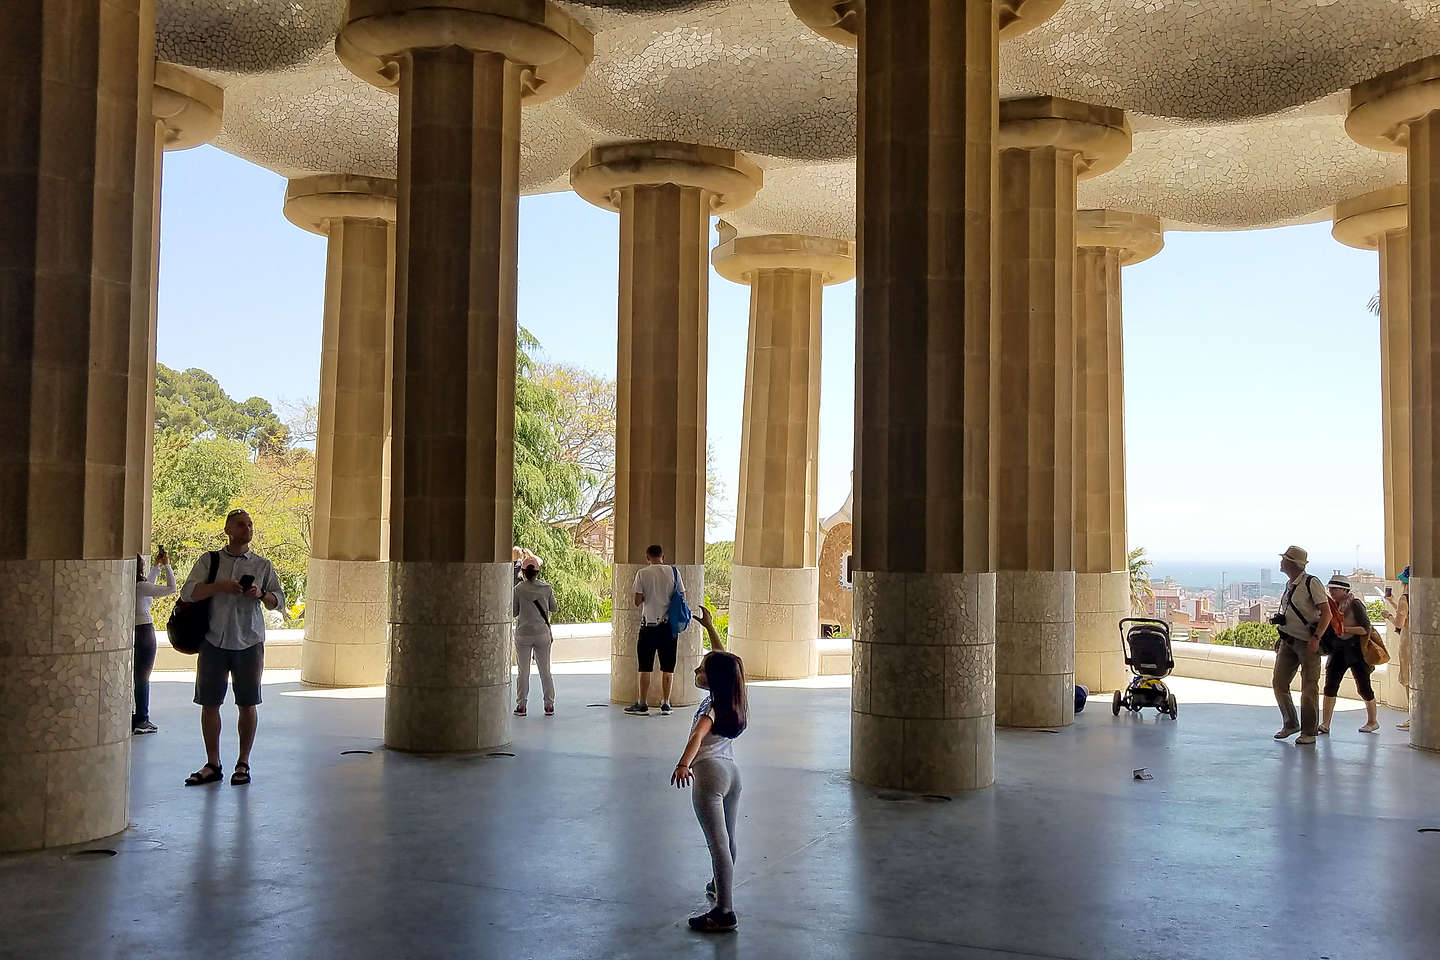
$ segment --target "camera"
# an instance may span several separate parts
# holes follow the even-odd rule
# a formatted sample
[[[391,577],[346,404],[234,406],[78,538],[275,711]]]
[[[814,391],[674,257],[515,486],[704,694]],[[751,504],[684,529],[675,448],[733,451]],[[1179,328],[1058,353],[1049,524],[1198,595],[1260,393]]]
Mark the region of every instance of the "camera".
[[[1286,621],[1286,615],[1282,612],[1278,612],[1267,619],[1269,624],[1277,626],[1283,626]]]

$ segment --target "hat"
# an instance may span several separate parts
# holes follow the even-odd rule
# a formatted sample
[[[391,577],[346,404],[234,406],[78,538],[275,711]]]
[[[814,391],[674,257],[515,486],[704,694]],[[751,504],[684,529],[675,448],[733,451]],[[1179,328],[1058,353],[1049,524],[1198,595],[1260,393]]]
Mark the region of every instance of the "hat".
[[[539,558],[532,555],[526,557],[521,563],[521,570],[539,570],[541,565]]]
[[[1291,545],[1280,556],[1281,558],[1288,559],[1302,567],[1306,566],[1308,562],[1308,554],[1306,550],[1296,545]]]
[[[1410,581],[1410,567],[1408,564],[1399,575],[1398,579],[1403,583],[1408,584]]]
[[[1333,588],[1339,588],[1348,591],[1352,588],[1349,580],[1342,576],[1336,575],[1331,578],[1328,583],[1328,587]]]

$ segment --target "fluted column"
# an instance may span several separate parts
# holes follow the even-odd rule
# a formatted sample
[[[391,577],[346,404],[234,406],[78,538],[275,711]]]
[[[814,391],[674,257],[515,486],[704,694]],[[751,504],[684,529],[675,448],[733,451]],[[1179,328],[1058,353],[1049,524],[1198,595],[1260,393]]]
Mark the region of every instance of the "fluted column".
[[[1073,504],[1076,216],[1075,201],[1077,176],[1095,176],[1117,166],[1130,152],[1130,130],[1122,111],[1047,96],[1002,102],[999,113],[998,294],[998,400],[992,423],[997,459],[996,518],[996,723],[1014,726],[1064,726],[1073,720],[1076,597]]]
[[[42,0],[14,0],[6,6],[0,53],[6,95],[0,102],[0,204],[6,212],[6,241],[0,249],[0,373],[6,396],[0,416],[0,661],[0,852],[76,843],[121,831],[127,822],[135,564],[129,549],[137,541],[143,472],[135,462],[136,371],[143,370],[148,306],[133,287],[144,283],[149,264],[137,247],[148,244],[152,148],[149,138],[154,16],[150,0],[82,0],[64,5]]]
[[[591,54],[591,37],[553,5],[531,0],[352,0],[335,49],[345,64],[362,79],[400,94],[394,326],[391,369],[390,646],[384,741],[392,748],[422,752],[481,750],[508,742],[515,348],[520,103],[560,93],[578,81]]]
[[[307,588],[301,678],[306,683],[325,686],[367,686],[386,681],[390,378],[396,200],[394,180],[345,175],[325,175],[290,181],[286,193],[284,214],[300,228],[328,237],[316,451],[314,511]]]
[[[843,282],[855,276],[853,241],[790,235],[735,237],[722,222],[721,243],[712,253],[712,262],[722,277],[751,287],[741,447],[738,517],[731,591],[728,649],[745,659],[747,675],[758,679],[793,679],[816,675],[818,621],[817,512],[822,286]]]
[[[1346,129],[1356,141],[1377,149],[1408,152],[1407,204],[1409,249],[1410,359],[1411,548],[1410,621],[1404,641],[1409,648],[1410,744],[1430,750],[1440,750],[1440,58],[1437,54],[1353,87]],[[1387,257],[1403,253],[1399,245],[1386,245]]]
[[[1117,624],[1131,613],[1127,557],[1121,268],[1150,258],[1164,246],[1160,220],[1151,216],[1108,210],[1082,210],[1076,220],[1077,246],[1075,275],[1074,438],[1075,681],[1096,692],[1117,690],[1128,682]]]
[[[664,546],[668,562],[679,567],[693,608],[704,596],[704,554],[709,243],[711,215],[738,208],[753,198],[761,183],[761,172],[749,159],[734,151],[672,142],[638,142],[595,147],[571,168],[572,187],[587,201],[620,214],[615,530],[611,681],[611,700],[628,703],[638,699],[636,660],[639,612],[630,601],[635,573],[644,565],[646,547],[652,543]],[[696,623],[681,635],[671,702],[679,706],[700,700],[692,675],[701,655],[703,631]]]
[[[136,388],[131,391],[127,432],[127,465],[137,479],[129,484],[130,498],[127,504],[127,554],[149,555],[152,550],[151,529],[156,341],[163,162],[163,152],[189,149],[209,142],[218,134],[222,122],[223,90],[166,61],[154,61],[150,118],[142,124],[141,147],[150,146],[149,155],[138,162],[136,194],[135,271],[132,284],[132,315],[136,323],[131,379]]]

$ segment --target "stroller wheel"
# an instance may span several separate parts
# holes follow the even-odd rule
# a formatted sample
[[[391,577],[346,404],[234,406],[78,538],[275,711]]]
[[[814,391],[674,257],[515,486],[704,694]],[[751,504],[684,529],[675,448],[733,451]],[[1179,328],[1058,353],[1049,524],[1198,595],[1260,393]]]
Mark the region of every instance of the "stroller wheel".
[[[1113,695],[1112,710],[1113,715],[1118,716],[1122,706],[1122,691],[1116,690]]]
[[[1176,719],[1178,715],[1178,703],[1175,694],[1171,693],[1167,695],[1165,707],[1166,711],[1172,719]]]

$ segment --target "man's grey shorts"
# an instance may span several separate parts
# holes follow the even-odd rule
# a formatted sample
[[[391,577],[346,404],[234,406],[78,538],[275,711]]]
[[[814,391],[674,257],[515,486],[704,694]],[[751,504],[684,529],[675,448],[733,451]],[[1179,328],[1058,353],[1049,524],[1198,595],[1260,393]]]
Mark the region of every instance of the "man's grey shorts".
[[[264,641],[242,650],[219,649],[206,641],[201,644],[198,656],[194,702],[203,706],[219,706],[225,702],[228,682],[233,679],[236,705],[240,707],[256,706],[262,702],[261,687],[264,659]]]

